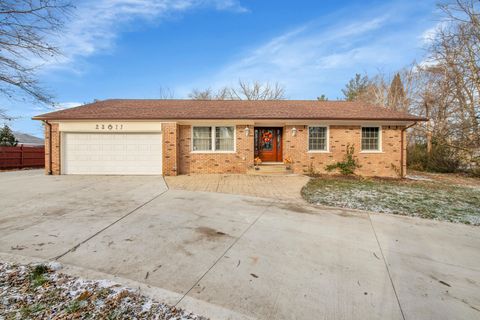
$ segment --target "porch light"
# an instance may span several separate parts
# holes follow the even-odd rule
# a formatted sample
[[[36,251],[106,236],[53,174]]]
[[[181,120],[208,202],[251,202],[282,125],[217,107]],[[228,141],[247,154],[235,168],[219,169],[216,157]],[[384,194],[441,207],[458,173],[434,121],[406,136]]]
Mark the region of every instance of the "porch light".
[[[245,136],[247,136],[248,138],[250,130],[249,126],[246,126],[245,129]]]
[[[293,135],[295,138],[297,131],[297,130],[294,126],[291,130],[292,137]]]

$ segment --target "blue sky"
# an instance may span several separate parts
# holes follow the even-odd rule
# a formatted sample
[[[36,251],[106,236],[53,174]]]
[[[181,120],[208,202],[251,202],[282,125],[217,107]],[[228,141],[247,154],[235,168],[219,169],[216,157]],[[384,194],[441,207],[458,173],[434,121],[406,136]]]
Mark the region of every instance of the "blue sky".
[[[291,99],[313,99],[324,93],[331,99],[342,98],[341,89],[355,73],[391,73],[415,61],[422,61],[424,57],[425,39],[439,22],[435,1],[352,1],[204,0],[86,0],[79,4],[61,36],[53,39],[64,52],[64,56],[44,62],[39,74],[41,83],[51,92],[62,107],[70,107],[96,99],[119,98],[159,98],[160,88],[169,88],[177,98],[186,98],[191,89],[216,88],[237,83],[239,79],[247,81],[277,82],[285,86],[287,97]],[[40,136],[42,132],[41,123],[29,119],[34,115],[50,111],[48,107],[25,102],[0,100],[3,106],[19,119],[9,123],[14,129]]]

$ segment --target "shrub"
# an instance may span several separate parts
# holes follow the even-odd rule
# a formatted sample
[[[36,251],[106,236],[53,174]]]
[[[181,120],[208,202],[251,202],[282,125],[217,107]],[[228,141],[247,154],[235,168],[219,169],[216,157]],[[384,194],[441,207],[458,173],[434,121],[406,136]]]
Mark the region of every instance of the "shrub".
[[[480,178],[480,167],[476,167],[469,172],[471,176],[475,177]]]
[[[415,170],[421,171],[425,171],[427,167],[427,159],[426,144],[418,144],[418,143],[413,145],[409,145],[407,149],[407,164],[408,168]]]
[[[310,177],[316,177],[320,176],[320,174],[317,170],[316,172],[314,165],[311,162],[307,170],[304,169],[305,174]]]
[[[432,149],[430,154],[427,153],[427,148],[426,144],[416,144],[407,148],[407,163],[408,167],[415,170],[448,173],[456,172],[460,170],[461,164],[461,158],[457,153],[455,149],[435,142],[432,142]]]
[[[343,161],[332,164],[326,166],[325,169],[330,172],[334,170],[339,170],[341,174],[345,175],[349,175],[354,174],[355,170],[360,167],[356,158],[354,155],[354,146],[349,144],[348,144],[346,149],[346,153],[344,157]]]

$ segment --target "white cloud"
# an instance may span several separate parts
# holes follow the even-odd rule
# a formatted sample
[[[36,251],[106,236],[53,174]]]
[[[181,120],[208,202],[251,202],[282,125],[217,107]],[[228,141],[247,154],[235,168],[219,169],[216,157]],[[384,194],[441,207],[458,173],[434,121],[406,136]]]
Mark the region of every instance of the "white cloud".
[[[216,6],[217,10],[224,10],[241,13],[249,12],[249,10],[241,5],[237,0],[217,0],[213,2],[217,5]]]
[[[175,90],[186,95],[191,88],[218,87],[235,84],[240,79],[249,81],[276,82],[285,85],[290,98],[316,98],[315,94],[336,92],[329,98],[335,99],[334,94],[339,94],[339,82],[343,84],[356,73],[374,72],[385,67],[400,68],[412,62],[416,57],[419,41],[415,41],[421,33],[420,26],[406,25],[411,8],[399,10],[394,6],[352,14],[324,18],[308,23],[278,36],[257,47],[242,54],[234,61],[222,67],[211,75]]]
[[[126,25],[137,19],[157,23],[169,15],[181,13],[198,8],[212,8],[216,10],[230,11],[241,13],[249,11],[237,0],[90,0],[79,3],[67,23],[65,31],[53,40],[63,52],[63,56],[57,57],[45,63],[45,67],[66,67],[81,72],[80,68],[75,68],[72,64],[77,58],[90,56],[100,51],[105,51],[113,48],[118,35]]]
[[[353,38],[374,30],[379,29],[388,17],[387,15],[368,21],[362,21],[356,22],[342,26],[333,26],[317,33],[314,25],[305,25],[301,27],[275,38],[259,48],[255,50],[246,57],[228,67],[228,72],[237,69],[247,68],[253,65],[269,64],[279,69],[289,69],[299,67],[306,65],[315,65],[316,60],[329,57],[333,59],[336,54],[325,56],[326,53],[339,46],[344,48],[351,47],[347,42],[354,42]]]
[[[367,19],[344,24],[333,24],[329,27],[319,29],[315,23],[309,23],[272,39],[266,43],[248,52],[237,60],[225,66],[212,77],[207,77],[211,82],[207,84],[197,83],[190,86],[197,87],[217,87],[234,84],[238,79],[277,82],[286,85],[288,92],[296,94],[305,83],[316,81],[322,77],[321,71],[336,68],[345,68],[357,64],[368,55],[372,54],[370,46],[362,47],[357,43],[371,32],[379,31],[390,17],[386,14],[374,19]],[[376,59],[381,59],[383,53],[375,52]],[[179,89],[179,93],[187,90]]]
[[[429,28],[422,33],[420,37],[421,41],[427,44],[431,43],[436,36],[438,30],[438,26],[434,26],[434,27]]]
[[[422,42],[426,45],[430,45],[435,39],[441,30],[447,27],[449,23],[448,20],[442,20],[435,24],[434,26],[430,27],[423,31],[421,35],[419,36],[419,40]]]

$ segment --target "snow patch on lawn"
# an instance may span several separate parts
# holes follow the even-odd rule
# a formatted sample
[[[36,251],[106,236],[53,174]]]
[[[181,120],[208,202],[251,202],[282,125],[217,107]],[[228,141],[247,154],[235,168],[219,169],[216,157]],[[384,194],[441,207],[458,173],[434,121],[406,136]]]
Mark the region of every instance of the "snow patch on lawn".
[[[52,264],[42,265],[37,264],[27,265],[17,265],[0,262],[0,318],[13,319],[89,318],[100,319],[112,318],[143,319],[182,319],[187,320],[196,319],[201,320],[205,318],[148,298],[131,289],[107,280],[86,280],[66,275],[53,270],[58,266],[48,267]]]
[[[436,183],[421,181],[415,182],[375,180],[348,179],[320,178],[311,181],[302,189],[302,194],[307,201],[317,204],[370,211],[382,213],[406,215],[476,225],[480,225],[480,190],[464,187],[444,185]]]

